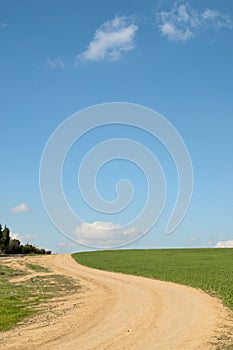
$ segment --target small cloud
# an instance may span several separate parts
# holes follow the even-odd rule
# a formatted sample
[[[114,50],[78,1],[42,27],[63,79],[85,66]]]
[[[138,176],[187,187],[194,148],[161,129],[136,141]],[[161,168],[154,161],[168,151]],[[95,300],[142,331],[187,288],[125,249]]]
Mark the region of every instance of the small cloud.
[[[139,235],[139,231],[135,227],[127,228],[128,229],[123,228],[118,224],[110,222],[101,222],[97,222],[89,223],[83,222],[80,226],[76,228],[74,236],[76,240],[82,244],[93,246],[106,247],[115,246],[120,245],[125,243],[126,244],[134,240]]]
[[[233,23],[230,17],[214,9],[210,9],[208,8],[200,12],[192,8],[188,2],[182,4],[175,2],[173,6],[170,10],[166,11],[160,11],[157,15],[157,24],[159,29],[163,36],[167,37],[170,41],[186,41],[196,36],[197,28],[205,27],[209,26],[215,28],[224,28],[233,29]]]
[[[189,239],[187,246],[189,247],[193,247],[198,245],[200,242],[200,238],[195,236],[191,236]]]
[[[87,48],[87,49],[76,57],[76,65],[82,61],[101,61],[107,59],[111,61],[115,61],[121,58],[122,53],[128,51],[133,50],[135,46],[135,38],[138,28],[138,26],[133,23],[131,19],[125,16],[115,16],[113,19],[106,22],[102,25],[95,31],[94,36]]]
[[[30,211],[30,207],[25,203],[22,203],[17,206],[13,208],[11,208],[11,213],[14,214],[18,214],[28,212]]]
[[[207,9],[203,11],[202,16],[203,19],[206,20],[213,20],[219,17],[220,13],[216,10],[211,9],[207,8]]]
[[[217,28],[224,28],[232,29],[233,27],[233,22],[229,16],[227,15],[225,15],[214,9],[211,9],[207,8],[202,12],[201,16],[203,20],[206,24],[210,24]]]
[[[217,241],[217,238],[215,237],[211,238],[210,237],[207,241],[207,245],[210,247],[214,247]]]
[[[191,8],[188,3],[182,4],[175,3],[173,7],[170,11],[162,11],[157,15],[158,27],[162,35],[166,36],[169,40],[178,41],[186,41],[194,36],[194,28],[200,24],[198,12]]]
[[[48,58],[47,61],[48,65],[54,69],[57,68],[64,68],[64,64],[65,66],[63,59],[60,57],[58,57],[54,59]]]
[[[8,25],[5,23],[0,22],[0,28],[6,28]]]
[[[11,232],[10,235],[10,236],[12,239],[16,239],[21,240],[19,241],[23,244],[29,243],[32,243],[38,240],[40,238],[35,234],[25,234],[15,233]]]
[[[77,251],[78,244],[74,242],[61,242],[57,244],[54,249],[56,251],[59,253],[66,254],[64,253],[69,253],[73,251]]]
[[[215,246],[217,248],[233,248],[233,240],[229,240],[225,241],[218,241]]]
[[[166,22],[167,23],[162,24],[160,28],[161,31],[164,36],[167,36],[168,39],[176,41],[185,41],[189,39],[193,36],[193,33],[188,28],[184,30],[182,30],[176,27],[174,24]]]

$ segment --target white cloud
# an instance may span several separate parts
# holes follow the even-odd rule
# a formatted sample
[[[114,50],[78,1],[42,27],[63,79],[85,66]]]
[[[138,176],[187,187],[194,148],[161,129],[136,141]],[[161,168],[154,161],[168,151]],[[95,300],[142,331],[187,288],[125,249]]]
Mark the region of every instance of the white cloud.
[[[48,65],[53,68],[64,68],[64,64],[65,66],[63,59],[60,57],[58,57],[54,59],[48,58],[47,61]]]
[[[225,15],[214,9],[210,9],[208,8],[200,12],[192,8],[188,2],[182,4],[175,2],[171,10],[167,11],[162,11],[158,13],[157,17],[157,21],[158,27],[162,35],[173,41],[186,41],[196,36],[197,28],[209,26],[216,28],[233,28],[233,23],[231,19],[228,15]]]
[[[0,22],[0,28],[6,28],[8,25],[5,23]]]
[[[158,27],[162,34],[171,40],[176,41],[186,41],[195,35],[193,29],[199,25],[199,17],[197,11],[191,8],[188,3],[178,5],[176,2],[173,7],[170,11],[163,11],[159,13],[157,18],[158,22]]]
[[[77,251],[79,247],[77,243],[71,241],[69,242],[61,242],[56,245],[53,250],[54,252],[63,253],[61,254],[69,253]]]
[[[13,208],[11,208],[11,213],[14,214],[18,214],[28,212],[30,211],[30,207],[25,203],[22,203],[17,206]]]
[[[139,235],[139,231],[134,227],[132,227],[127,229],[121,228],[120,224],[116,224],[111,222],[101,222],[97,222],[89,223],[83,223],[78,227],[76,228],[75,233],[75,238],[79,242],[86,245],[106,247],[127,243],[135,239]]]
[[[182,30],[176,27],[174,24],[165,22],[167,23],[162,24],[160,29],[163,35],[168,37],[168,39],[176,41],[185,41],[189,39],[193,36],[193,33],[188,28],[184,30]]]
[[[204,10],[201,15],[203,22],[205,22],[207,25],[210,24],[217,28],[224,28],[232,29],[233,27],[233,22],[229,16],[221,13],[218,11],[214,9],[208,9],[208,8]]]
[[[218,16],[219,18],[219,12],[217,10],[209,9],[207,7],[207,9],[203,11],[202,16],[203,19],[208,20],[213,20],[217,18]]]
[[[233,240],[229,240],[225,241],[218,241],[215,246],[217,248],[233,248]]]
[[[25,234],[15,233],[11,232],[10,235],[10,236],[12,239],[16,239],[20,240],[20,242],[24,244],[28,243],[32,244],[31,243],[36,241],[40,238],[36,235],[34,234]]]
[[[132,50],[135,46],[135,38],[138,26],[133,23],[131,19],[124,16],[115,16],[113,19],[106,22],[95,31],[94,36],[87,48],[87,49],[76,57],[76,65],[81,61],[99,61],[107,59],[112,61],[117,60],[120,58],[123,52]]]
[[[217,236],[214,236],[210,237],[207,241],[207,245],[210,247],[215,247],[215,245],[218,240]]]
[[[199,243],[200,245],[200,238],[195,236],[193,236],[189,237],[189,238],[187,246],[189,247],[193,247],[198,245]]]

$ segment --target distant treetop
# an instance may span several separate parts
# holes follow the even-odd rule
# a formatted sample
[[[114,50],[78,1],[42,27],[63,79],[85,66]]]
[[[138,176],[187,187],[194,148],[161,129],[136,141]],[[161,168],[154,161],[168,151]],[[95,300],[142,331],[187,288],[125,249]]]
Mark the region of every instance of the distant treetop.
[[[4,229],[0,223],[0,254],[51,254],[51,251],[46,251],[45,249],[36,247],[36,246],[26,243],[25,245],[21,244],[20,240],[16,239],[12,239],[10,236],[10,231],[9,229],[5,224]]]

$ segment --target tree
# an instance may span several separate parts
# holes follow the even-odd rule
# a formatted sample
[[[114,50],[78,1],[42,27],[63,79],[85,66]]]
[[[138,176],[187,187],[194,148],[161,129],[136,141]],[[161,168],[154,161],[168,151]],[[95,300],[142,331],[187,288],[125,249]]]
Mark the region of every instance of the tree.
[[[5,226],[3,230],[2,229],[2,225],[0,228],[0,250],[3,254],[4,253],[8,250],[10,239],[10,232],[9,228]]]
[[[0,225],[0,253],[5,254],[21,254],[19,253],[26,254],[51,254],[51,251],[47,251],[43,248],[39,248],[35,246],[28,243],[24,244],[26,245],[21,245],[21,242],[17,239],[12,239],[10,236],[10,232],[9,228],[5,225],[3,230],[1,223]]]
[[[10,231],[8,227],[6,227],[6,224],[3,231],[3,239],[5,247],[5,249],[7,249],[9,245],[10,239]]]
[[[20,254],[22,252],[22,248],[21,243],[18,239],[11,239],[9,243],[9,247],[7,253],[12,254]]]
[[[22,248],[22,254],[29,254],[33,252],[33,248],[32,245],[31,245],[27,243],[28,244],[23,245]]]
[[[0,223],[0,253],[3,249],[3,235],[2,226]]]

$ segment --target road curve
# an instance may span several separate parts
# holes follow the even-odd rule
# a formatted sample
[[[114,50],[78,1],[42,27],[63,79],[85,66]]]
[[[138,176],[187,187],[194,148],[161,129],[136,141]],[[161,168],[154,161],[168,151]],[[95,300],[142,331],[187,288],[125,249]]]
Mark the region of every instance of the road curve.
[[[6,332],[2,340],[5,350],[25,350],[29,349],[44,350],[103,350],[107,349],[116,350],[178,350],[211,349],[210,343],[214,336],[219,325],[222,309],[220,303],[215,299],[196,289],[175,284],[146,278],[96,270],[77,264],[70,255],[54,255],[50,256],[26,258],[35,260],[40,264],[50,268],[56,273],[66,275],[78,280],[83,287],[82,292],[63,301],[65,307],[68,311],[55,318],[39,321],[35,317],[31,323],[18,327],[12,331]]]

